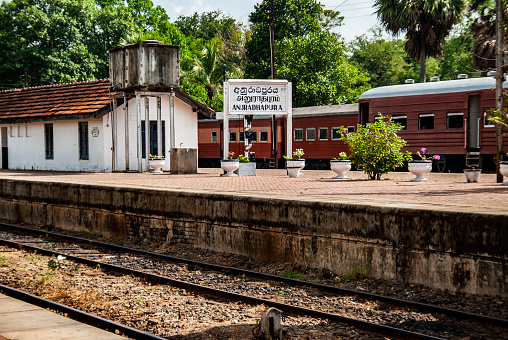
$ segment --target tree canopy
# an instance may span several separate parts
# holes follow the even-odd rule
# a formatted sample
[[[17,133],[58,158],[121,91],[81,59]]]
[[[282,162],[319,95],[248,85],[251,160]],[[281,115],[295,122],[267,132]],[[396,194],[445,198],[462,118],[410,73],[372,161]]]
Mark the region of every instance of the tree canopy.
[[[302,36],[286,37],[276,45],[276,76],[280,79],[286,79],[293,83],[293,107],[325,105],[336,103],[352,103],[357,101],[360,94],[370,87],[366,87],[367,76],[349,63],[345,57],[345,47],[340,37],[336,34],[325,31],[319,31]]]
[[[466,4],[466,0],[375,0],[374,6],[377,8],[376,12],[380,21],[387,31],[391,32],[396,35],[400,32],[406,33],[406,41],[405,50],[409,57],[420,60],[420,82],[426,82],[426,66],[425,62],[427,56],[439,57],[442,53],[442,43],[452,28],[454,24],[458,23],[464,12]]]

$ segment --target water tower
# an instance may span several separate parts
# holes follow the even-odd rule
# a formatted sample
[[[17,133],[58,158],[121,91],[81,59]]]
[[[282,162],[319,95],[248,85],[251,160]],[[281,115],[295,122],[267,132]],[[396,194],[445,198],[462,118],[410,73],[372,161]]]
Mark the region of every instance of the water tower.
[[[128,100],[136,97],[137,115],[137,150],[138,172],[142,172],[142,146],[141,107],[145,106],[145,129],[147,138],[145,138],[145,170],[150,170],[148,165],[150,142],[149,133],[150,129],[149,114],[149,97],[157,97],[157,155],[163,155],[162,144],[161,96],[169,96],[170,126],[170,144],[171,156],[175,147],[174,100],[174,89],[179,87],[180,71],[180,45],[167,45],[159,41],[149,40],[135,44],[127,45],[109,50],[109,74],[112,93],[114,92],[112,123],[113,129],[113,141],[117,140],[118,128],[115,120],[117,104],[121,101],[125,103],[124,109],[127,110]],[[128,131],[129,119],[125,119],[125,162],[127,171],[129,164],[129,141]],[[117,170],[116,160],[117,156],[117,151],[113,142],[113,171]],[[141,103],[144,96],[144,104]]]

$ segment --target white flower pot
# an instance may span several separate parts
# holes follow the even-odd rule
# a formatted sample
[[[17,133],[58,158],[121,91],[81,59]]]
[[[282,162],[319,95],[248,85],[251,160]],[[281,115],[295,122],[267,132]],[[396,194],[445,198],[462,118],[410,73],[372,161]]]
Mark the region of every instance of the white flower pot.
[[[300,170],[304,168],[305,166],[305,159],[293,159],[289,160],[286,160],[286,167],[288,170],[288,175],[289,173],[289,168],[298,168],[298,174],[297,178],[299,175],[303,175]]]
[[[239,176],[233,172],[239,168],[239,160],[237,159],[228,159],[226,160],[221,160],[221,166],[222,170],[227,171],[225,172],[227,173],[222,176],[228,177]]]
[[[415,178],[410,180],[411,181],[425,181],[429,180],[424,176],[432,171],[432,160],[414,160],[408,162],[408,169],[412,174],[416,176]]]
[[[300,167],[287,167],[288,174],[290,178],[295,178],[299,177],[300,173]]]
[[[501,161],[500,164],[500,171],[503,176],[508,177],[508,161]],[[508,181],[503,183],[501,184],[503,185],[508,185]]]
[[[332,178],[337,179],[349,179],[349,177],[345,176],[345,173],[351,169],[351,161],[349,160],[331,160],[330,162],[330,166],[331,170],[335,172],[337,175]]]
[[[150,172],[155,173],[162,173],[162,168],[165,164],[165,159],[149,159],[149,165],[152,171]]]
[[[481,171],[481,169],[466,169],[462,170],[464,171],[466,178],[467,182],[478,182],[480,177]]]

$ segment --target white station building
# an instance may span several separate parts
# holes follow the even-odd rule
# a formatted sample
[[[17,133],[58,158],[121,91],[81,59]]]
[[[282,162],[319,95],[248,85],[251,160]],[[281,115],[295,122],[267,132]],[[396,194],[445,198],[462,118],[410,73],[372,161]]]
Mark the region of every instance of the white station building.
[[[165,163],[162,169],[174,173],[197,173],[198,119],[215,118],[215,111],[191,97],[179,88],[179,46],[165,45],[157,41],[147,41],[110,50],[110,79],[98,80],[0,91],[0,119],[1,165],[2,169],[105,172],[118,171],[135,171],[140,172],[149,170],[147,159],[152,155],[164,157]]]

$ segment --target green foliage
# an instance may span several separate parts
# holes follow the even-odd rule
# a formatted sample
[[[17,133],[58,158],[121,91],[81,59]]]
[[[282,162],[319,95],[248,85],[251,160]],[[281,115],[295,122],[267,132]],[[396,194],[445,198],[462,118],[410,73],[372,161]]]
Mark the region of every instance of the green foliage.
[[[204,88],[206,92],[207,104],[216,110],[219,109],[214,103],[213,99],[221,92],[223,82],[226,78],[233,77],[241,72],[237,66],[231,63],[227,63],[222,57],[220,52],[222,45],[220,38],[216,37],[205,43],[201,50],[191,48],[192,54],[181,61],[183,83],[198,84],[199,86],[194,88],[199,90],[200,86]]]
[[[307,278],[308,277],[304,274],[296,272],[290,271],[282,271],[279,275],[283,277],[292,278],[302,280],[306,280]]]
[[[343,140],[348,146],[351,152],[350,158],[356,165],[364,170],[372,180],[379,180],[382,175],[392,172],[397,167],[401,167],[404,162],[411,159],[411,155],[410,151],[403,153],[399,151],[407,145],[406,141],[396,134],[402,129],[401,125],[393,122],[391,117],[385,117],[380,115],[381,119],[376,119],[375,123],[368,123],[364,126],[359,125],[356,132],[348,134],[346,129],[342,129],[341,133]]]
[[[338,277],[341,281],[346,282],[357,281],[365,278],[370,276],[371,275],[372,269],[371,265],[361,266],[363,265],[353,266],[349,271]]]
[[[466,5],[466,0],[427,0],[423,1],[419,0],[414,1],[398,0],[375,0],[374,4],[378,18],[387,31],[391,32],[395,35],[401,32],[406,34],[406,41],[405,50],[408,56],[416,59],[420,61],[420,82],[424,81],[426,73],[425,61],[427,56],[439,57],[442,53],[442,43],[454,25],[459,22],[464,12]]]
[[[242,67],[245,60],[245,42],[249,35],[246,27],[240,22],[231,17],[226,15],[222,11],[216,11],[206,12],[201,14],[195,13],[189,16],[179,16],[177,21],[175,21],[175,25],[180,31],[184,35],[191,41],[199,41],[201,46],[203,41],[208,41],[218,36],[222,42],[221,54],[224,60]]]
[[[274,38],[276,42],[281,41],[287,37],[303,36],[307,34],[321,30],[321,20],[323,17],[323,10],[321,4],[315,0],[274,0]],[[246,48],[247,62],[245,72],[246,78],[261,79],[268,79],[270,76],[270,39],[269,35],[270,11],[270,0],[264,0],[255,6],[255,10],[250,14],[249,19],[251,23],[252,34],[251,38],[246,44]]]
[[[373,38],[368,38],[366,34],[359,36],[353,41],[349,45],[351,53],[350,62],[361,70],[367,72],[370,78],[370,84],[373,88],[381,86],[400,84],[404,79],[408,78],[405,57],[404,40],[396,39],[388,41],[382,38],[380,29],[375,29]]]
[[[493,121],[498,124],[508,127],[508,112],[507,108],[503,107],[502,111],[493,108],[488,110],[489,120]],[[503,100],[508,100],[508,91],[505,91],[502,95]]]
[[[242,163],[248,163],[250,162],[249,158],[246,157],[242,155],[239,155],[238,158],[239,162]]]
[[[5,266],[6,262],[6,257],[4,255],[0,255],[0,266]]]
[[[276,78],[285,79],[293,83],[293,107],[299,107],[356,102],[361,93],[370,88],[366,84],[368,77],[354,66],[348,63],[345,57],[345,47],[339,35],[325,31],[320,31],[301,36],[287,37],[277,43],[275,52],[276,58],[275,68]]]

